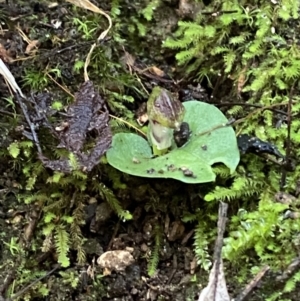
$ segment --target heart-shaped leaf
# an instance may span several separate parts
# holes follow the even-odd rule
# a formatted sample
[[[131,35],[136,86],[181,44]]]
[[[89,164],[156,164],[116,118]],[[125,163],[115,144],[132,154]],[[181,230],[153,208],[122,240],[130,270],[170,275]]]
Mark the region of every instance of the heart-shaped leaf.
[[[107,159],[110,165],[123,172],[137,176],[153,178],[173,178],[186,183],[202,183],[214,181],[216,176],[210,166],[216,163],[223,163],[233,172],[237,167],[239,160],[239,152],[234,131],[230,126],[220,126],[229,122],[221,111],[212,105],[206,103],[195,101],[184,102],[186,110],[184,121],[188,122],[192,133],[188,142],[180,148],[173,149],[165,155],[153,158],[151,148],[147,140],[138,135],[130,133],[119,133],[113,136],[112,146],[107,152]]]

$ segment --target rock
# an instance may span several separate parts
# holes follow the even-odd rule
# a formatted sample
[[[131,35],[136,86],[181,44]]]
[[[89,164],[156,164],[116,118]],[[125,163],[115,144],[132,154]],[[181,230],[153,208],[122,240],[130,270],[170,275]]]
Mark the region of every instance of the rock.
[[[97,263],[104,269],[104,274],[108,275],[109,274],[113,271],[119,272],[120,271],[124,271],[127,266],[131,265],[134,261],[134,259],[132,255],[129,251],[119,250],[116,250],[112,251],[108,251],[104,253],[97,259]]]

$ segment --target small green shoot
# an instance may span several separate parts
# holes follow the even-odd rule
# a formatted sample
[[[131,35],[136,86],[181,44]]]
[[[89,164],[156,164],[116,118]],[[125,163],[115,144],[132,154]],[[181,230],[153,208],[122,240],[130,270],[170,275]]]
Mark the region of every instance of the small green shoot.
[[[86,40],[92,39],[93,38],[93,34],[97,29],[97,27],[95,23],[87,20],[83,21],[78,18],[73,18],[73,25],[77,26],[78,31],[82,33],[83,33],[83,38]]]
[[[2,98],[7,102],[7,105],[4,107],[9,108],[11,108],[13,111],[14,117],[15,119],[17,114],[16,111],[16,105],[14,101],[12,96],[10,96],[6,98]]]
[[[26,71],[25,69],[25,74],[23,78],[23,84],[25,87],[29,87],[33,90],[40,90],[46,87],[49,83],[49,79],[46,75],[45,73],[32,69],[27,69]]]
[[[79,74],[81,70],[83,70],[85,62],[81,60],[76,60],[74,64],[73,69],[76,74]]]
[[[4,243],[9,249],[10,253],[14,256],[18,253],[20,253],[21,249],[20,244],[19,246],[18,239],[15,237],[11,237],[11,239],[9,243],[5,242]]]

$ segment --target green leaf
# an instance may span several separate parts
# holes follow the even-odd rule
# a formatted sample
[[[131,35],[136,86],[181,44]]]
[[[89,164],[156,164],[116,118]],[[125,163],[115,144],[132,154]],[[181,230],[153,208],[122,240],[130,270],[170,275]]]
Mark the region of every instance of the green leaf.
[[[211,26],[205,26],[204,29],[204,35],[207,37],[211,38],[215,36],[216,31],[215,27]]]
[[[151,21],[153,17],[154,10],[159,6],[160,2],[160,0],[152,0],[152,2],[151,0],[149,4],[148,2],[147,8],[146,6],[142,11],[142,14],[146,20]]]
[[[51,108],[55,110],[59,110],[63,109],[63,105],[60,101],[56,101],[52,103]]]
[[[67,267],[70,265],[70,261],[68,257],[69,245],[69,236],[68,232],[63,228],[65,227],[60,226],[55,229],[55,237],[54,235],[55,245],[57,250],[58,256],[58,261],[61,265],[63,267]]]
[[[229,44],[231,44],[235,45],[244,43],[245,39],[245,36],[241,35],[239,36],[235,36],[231,38],[230,37]]]
[[[63,176],[63,173],[59,172],[54,172],[53,177],[53,183],[59,183],[59,182]]]
[[[213,106],[208,104],[196,101],[189,101],[184,104],[186,111],[184,121],[188,122],[192,133],[188,142],[180,148],[175,148],[165,155],[153,158],[151,148],[147,140],[135,134],[129,133],[119,133],[113,136],[112,146],[107,153],[107,159],[109,164],[121,171],[132,175],[151,178],[171,178],[179,180],[186,183],[202,183],[214,181],[216,176],[212,169],[211,165],[218,163],[223,163],[229,168],[231,173],[235,170],[239,161],[239,152],[236,139],[235,134],[232,128],[228,126],[216,129],[214,128],[227,123],[227,119],[220,110]],[[208,131],[210,133],[203,134],[201,133]]]
[[[12,142],[8,148],[9,153],[13,158],[17,158],[20,153],[20,151],[19,144],[17,142],[13,142],[13,144]]]
[[[51,212],[47,212],[45,215],[44,220],[45,223],[49,223],[56,218],[56,215],[55,214]]]
[[[225,68],[226,67],[224,71],[226,73],[227,73],[231,72],[233,64],[236,58],[236,56],[234,52],[232,51],[229,52],[224,55]]]

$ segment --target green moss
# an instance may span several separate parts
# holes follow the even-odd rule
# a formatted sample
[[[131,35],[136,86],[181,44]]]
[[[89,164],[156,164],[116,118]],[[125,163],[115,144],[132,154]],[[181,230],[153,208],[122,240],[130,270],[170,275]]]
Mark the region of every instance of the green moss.
[[[198,14],[195,21],[179,21],[177,31],[165,41],[164,47],[175,50],[178,64],[187,77],[196,82],[207,82],[213,90],[214,101],[242,102],[261,105],[263,107],[279,107],[286,111],[288,100],[293,99],[292,113],[295,117],[299,112],[299,90],[300,60],[299,39],[295,32],[299,25],[298,17],[299,5],[297,1],[284,0],[280,2],[264,1],[229,1],[214,1]],[[293,220],[283,218],[287,206],[275,202],[274,195],[281,189],[280,182],[282,169],[276,165],[254,155],[245,155],[235,175],[231,178],[224,173],[214,188],[206,193],[205,200],[209,202],[225,201],[230,203],[233,212],[229,224],[230,230],[225,244],[224,255],[235,267],[240,266],[240,279],[246,280],[249,258],[249,254],[258,265],[268,264],[275,270],[284,269],[297,255],[297,242],[298,225]],[[273,143],[284,153],[286,145],[287,133],[286,123],[281,121],[285,118],[269,110],[260,109],[250,110],[247,106],[232,106],[227,113],[237,118],[244,117],[236,126],[236,131],[250,134]],[[294,116],[291,125],[291,152],[294,157],[299,157],[299,122]],[[284,190],[294,194],[297,180],[300,176],[300,171],[297,165],[293,172],[289,172]],[[284,292],[292,292],[299,278],[296,273],[286,284]],[[207,240],[207,235],[202,236],[203,240],[198,239],[196,234],[195,253],[203,254],[203,241]],[[282,300],[282,292],[267,300]],[[288,244],[291,248],[281,248]],[[201,233],[207,232],[202,228]]]

